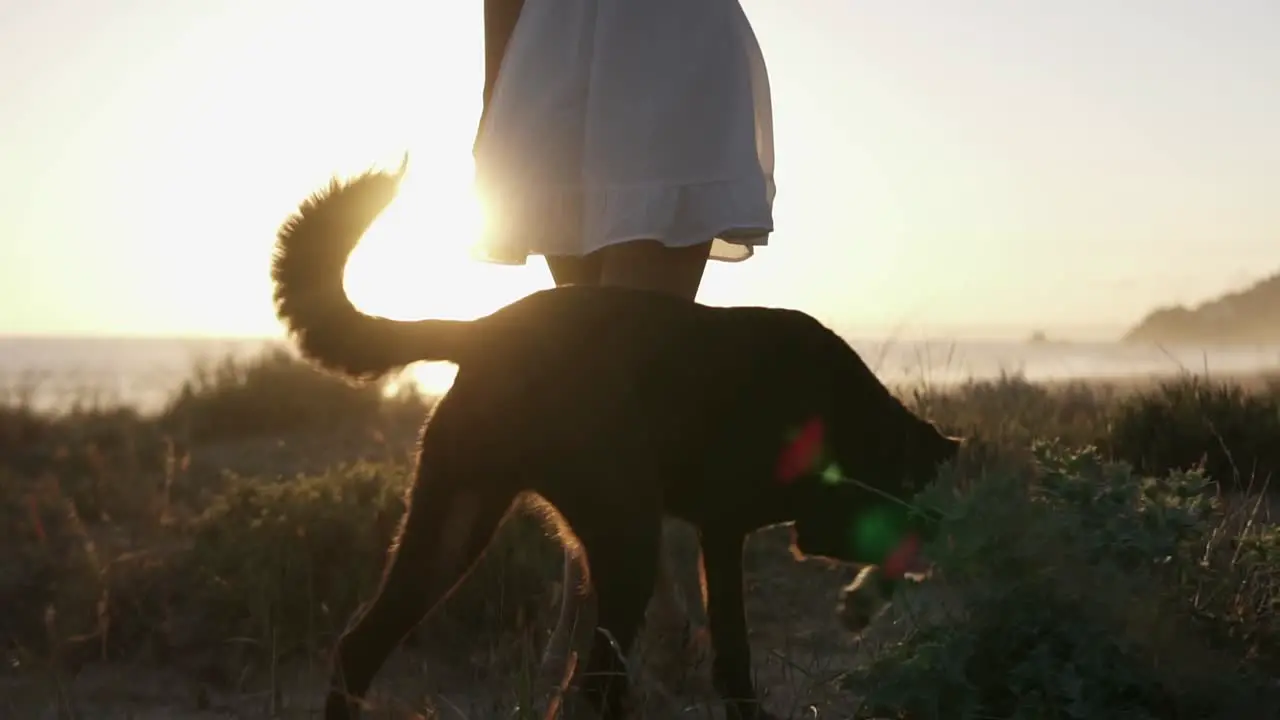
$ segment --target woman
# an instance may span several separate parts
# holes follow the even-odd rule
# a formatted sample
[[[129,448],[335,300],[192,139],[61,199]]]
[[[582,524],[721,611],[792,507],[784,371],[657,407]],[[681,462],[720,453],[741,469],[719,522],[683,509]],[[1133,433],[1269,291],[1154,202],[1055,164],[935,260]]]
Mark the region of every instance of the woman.
[[[772,126],[768,79],[759,47],[738,0],[486,0],[484,106],[475,148],[476,184],[489,223],[477,253],[491,262],[523,264],[529,255],[543,255],[556,284],[621,285],[695,298],[708,259],[735,262],[748,259],[772,232],[773,174]],[[672,594],[670,561],[663,561],[658,597],[664,615],[684,615],[680,600]],[[572,613],[567,602],[556,635],[568,632]],[[566,558],[566,580],[577,580],[577,565]]]
[[[523,264],[529,254],[545,255],[556,282],[601,282],[643,286],[694,297],[707,259],[741,261],[772,232],[773,170],[771,111],[767,75],[755,37],[737,0],[485,0],[486,59],[483,113],[475,147],[477,187],[490,221],[479,250],[490,261]]]

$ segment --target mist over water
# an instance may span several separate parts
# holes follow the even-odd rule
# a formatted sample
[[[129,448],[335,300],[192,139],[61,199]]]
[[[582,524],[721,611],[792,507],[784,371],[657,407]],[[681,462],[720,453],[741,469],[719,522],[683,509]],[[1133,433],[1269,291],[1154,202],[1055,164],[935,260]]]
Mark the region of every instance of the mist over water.
[[[1111,342],[1064,342],[1032,343],[1004,340],[894,340],[849,337],[851,344],[885,382],[943,385],[970,379],[993,378],[1005,373],[1020,374],[1033,381],[1116,378],[1189,373],[1230,374],[1280,370],[1280,345],[1217,347],[1127,345]],[[42,408],[65,407],[79,400],[105,405],[128,404],[155,410],[187,379],[198,361],[217,361],[229,355],[246,359],[283,341],[268,339],[94,338],[0,338],[0,397],[26,400]]]
[[[1032,381],[1052,381],[1074,379],[1105,379],[1180,374],[1230,374],[1280,370],[1280,345],[1214,347],[1130,345],[1113,342],[1030,343],[1017,341],[941,340],[896,343],[882,340],[855,340],[849,342],[885,382],[922,382],[945,384],[974,379],[999,377],[1002,373],[1019,374]]]
[[[42,408],[65,407],[78,401],[107,405],[127,404],[150,410],[160,407],[192,372],[197,362],[215,362],[227,357],[249,358],[270,347],[284,345],[280,340],[258,339],[115,338],[54,338],[0,337],[0,395],[24,400]]]

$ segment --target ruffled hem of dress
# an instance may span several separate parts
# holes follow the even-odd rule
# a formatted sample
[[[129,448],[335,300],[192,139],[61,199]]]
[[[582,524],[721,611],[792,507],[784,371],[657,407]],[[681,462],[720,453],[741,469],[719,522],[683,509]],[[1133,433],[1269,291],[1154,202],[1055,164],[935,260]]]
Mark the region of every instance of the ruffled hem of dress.
[[[753,256],[755,247],[765,246],[773,230],[772,203],[775,192],[773,180],[759,175],[751,178],[675,185],[653,183],[590,189],[557,187],[483,192],[486,207],[494,208],[487,219],[483,239],[471,250],[474,258],[491,264],[524,265],[530,255],[585,255],[615,244],[642,239],[658,240],[668,247],[686,247],[713,239],[710,260],[739,263]]]

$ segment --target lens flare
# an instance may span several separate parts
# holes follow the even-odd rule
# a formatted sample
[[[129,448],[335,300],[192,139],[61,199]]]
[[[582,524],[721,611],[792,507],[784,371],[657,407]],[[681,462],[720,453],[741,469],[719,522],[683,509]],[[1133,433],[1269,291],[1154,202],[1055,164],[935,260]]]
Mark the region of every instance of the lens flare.
[[[822,467],[817,473],[820,482],[830,485],[849,483],[867,489],[869,498],[876,498],[862,514],[852,519],[848,537],[848,557],[856,561],[879,566],[887,578],[899,578],[911,569],[918,560],[922,543],[920,536],[911,530],[913,506],[848,477],[834,460],[824,461],[825,426],[820,418],[816,417],[806,422],[793,436],[780,455],[777,467],[777,479],[784,484],[790,484]]]
[[[855,521],[851,529],[851,542],[854,553],[859,558],[871,563],[878,564],[894,550],[901,538],[901,524],[889,509],[884,507],[873,507]]]
[[[777,469],[777,477],[783,484],[788,484],[812,471],[820,459],[823,448],[825,429],[821,419],[815,417],[809,421],[796,433],[779,458]]]
[[[885,576],[892,579],[900,578],[915,566],[920,553],[921,543],[919,536],[910,532],[902,541],[884,560],[881,565]]]

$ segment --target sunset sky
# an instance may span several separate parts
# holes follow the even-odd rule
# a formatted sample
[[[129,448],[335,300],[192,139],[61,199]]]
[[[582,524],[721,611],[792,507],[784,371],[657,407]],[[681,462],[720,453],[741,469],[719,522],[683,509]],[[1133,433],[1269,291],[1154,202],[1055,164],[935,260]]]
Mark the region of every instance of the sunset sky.
[[[712,266],[701,299],[710,303],[796,306],[853,332],[872,334],[903,327],[965,335],[1062,328],[1064,333],[1128,325],[1156,303],[1193,302],[1280,269],[1280,2],[1259,0],[742,0],[766,55],[773,89],[778,186],[773,243],[745,264]],[[275,335],[267,268],[275,227],[297,202],[334,172],[350,172],[412,152],[413,164],[406,193],[358,252],[347,280],[357,304],[393,316],[476,316],[551,283],[540,260],[520,269],[476,264],[465,255],[480,220],[471,195],[471,146],[481,98],[481,3],[428,0],[340,2],[289,0],[0,0],[0,334]]]

